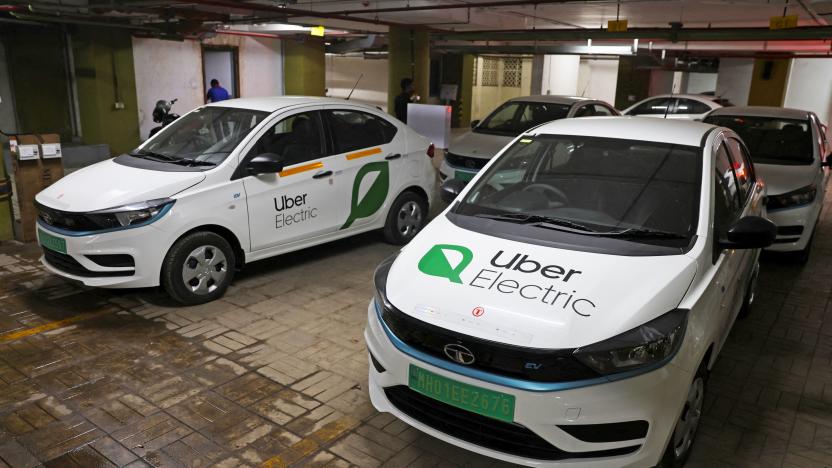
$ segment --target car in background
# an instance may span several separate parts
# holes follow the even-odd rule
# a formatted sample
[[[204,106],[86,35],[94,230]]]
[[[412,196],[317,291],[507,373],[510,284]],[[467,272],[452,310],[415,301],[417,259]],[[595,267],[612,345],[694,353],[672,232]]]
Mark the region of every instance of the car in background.
[[[797,259],[803,262],[808,260],[815,228],[823,206],[828,171],[823,168],[829,166],[831,149],[827,142],[823,124],[813,112],[795,109],[759,106],[745,106],[717,109],[704,118],[705,122],[734,130],[742,139],[745,145],[740,145],[739,151],[748,151],[754,166],[753,170],[766,182],[768,191],[767,204],[767,215],[778,227],[778,237],[768,250],[794,252]]]
[[[38,240],[43,249],[42,262],[49,271],[94,287],[129,288],[163,286],[170,296],[182,304],[199,304],[221,297],[243,264],[380,228],[390,243],[405,244],[425,225],[436,182],[432,143],[405,125],[376,108],[342,100],[296,96],[232,99],[199,107],[169,124],[130,153],[75,171],[36,195]]]
[[[605,116],[616,116],[620,114],[613,106],[603,101],[580,97],[549,95],[538,95],[513,98],[501,105],[481,121],[473,120],[471,130],[453,140],[440,167],[440,180],[455,179],[467,182],[496,154],[518,135],[531,128],[555,120],[574,117]]]
[[[636,116],[675,119],[701,120],[707,113],[724,106],[719,102],[726,102],[725,100],[715,96],[700,94],[667,94],[650,97],[635,104],[624,110],[622,114],[626,116]]]
[[[764,214],[765,185],[754,175],[733,131],[697,122],[611,118],[562,119],[535,128],[519,136],[466,185],[454,178],[443,183],[442,196],[450,206],[399,252],[382,263],[375,272],[375,297],[369,304],[365,338],[369,354],[369,393],[374,406],[441,440],[490,457],[528,466],[643,467],[682,467],[691,450],[707,397],[707,377],[737,317],[750,307],[756,285],[759,251],[774,240],[776,228]]]

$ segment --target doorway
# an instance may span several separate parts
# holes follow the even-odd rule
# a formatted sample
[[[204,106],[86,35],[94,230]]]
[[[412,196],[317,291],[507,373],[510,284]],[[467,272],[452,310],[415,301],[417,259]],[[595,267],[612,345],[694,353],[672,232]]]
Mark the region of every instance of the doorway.
[[[240,97],[239,89],[238,70],[238,49],[235,47],[211,46],[202,46],[203,66],[204,97],[210,87],[211,80],[217,79],[222,87],[227,90],[231,98],[235,98]]]

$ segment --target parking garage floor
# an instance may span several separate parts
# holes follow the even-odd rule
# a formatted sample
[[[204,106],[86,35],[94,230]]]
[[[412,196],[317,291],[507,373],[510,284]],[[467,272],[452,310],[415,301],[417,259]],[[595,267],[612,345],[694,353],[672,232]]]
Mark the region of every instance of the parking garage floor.
[[[86,289],[46,273],[38,262],[38,247],[7,243],[0,246],[0,466],[290,466],[492,466],[500,464],[429,437],[372,408],[366,392],[367,359],[362,336],[368,302],[372,295],[371,275],[375,265],[396,249],[373,233],[253,264],[240,274],[224,299],[198,307],[178,308],[157,290],[111,291]],[[832,467],[832,238],[832,215],[826,214],[817,233],[813,255],[805,267],[779,257],[765,256],[755,309],[749,318],[737,323],[711,377],[705,416],[689,466],[745,466]]]

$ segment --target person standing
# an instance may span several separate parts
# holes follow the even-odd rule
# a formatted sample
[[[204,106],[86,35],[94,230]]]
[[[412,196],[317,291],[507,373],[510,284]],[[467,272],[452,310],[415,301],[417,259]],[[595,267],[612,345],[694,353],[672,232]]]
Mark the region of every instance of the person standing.
[[[394,115],[402,122],[407,123],[407,106],[412,100],[414,92],[414,87],[413,80],[409,78],[403,78],[400,83],[402,92],[394,99]]]
[[[212,79],[210,83],[211,86],[207,93],[206,98],[206,103],[218,102],[230,99],[230,96],[228,92],[225,88],[221,87],[219,81],[216,79]]]

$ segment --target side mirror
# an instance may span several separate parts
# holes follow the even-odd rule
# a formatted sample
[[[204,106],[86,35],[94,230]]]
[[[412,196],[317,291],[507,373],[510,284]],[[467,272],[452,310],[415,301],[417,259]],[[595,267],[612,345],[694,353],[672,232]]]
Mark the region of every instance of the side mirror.
[[[281,172],[284,167],[284,160],[282,156],[274,153],[264,153],[256,156],[248,162],[246,168],[249,175],[274,174]]]
[[[730,226],[725,234],[725,239],[719,239],[719,247],[731,249],[751,249],[764,248],[772,245],[776,237],[777,229],[774,223],[769,220],[762,217],[754,216],[747,216],[737,220]]]
[[[475,128],[480,122],[480,120],[472,120],[470,124],[471,128]]]
[[[466,183],[456,179],[448,179],[441,185],[440,192],[440,196],[443,202],[447,204],[451,204],[454,200],[461,192],[465,187]]]

